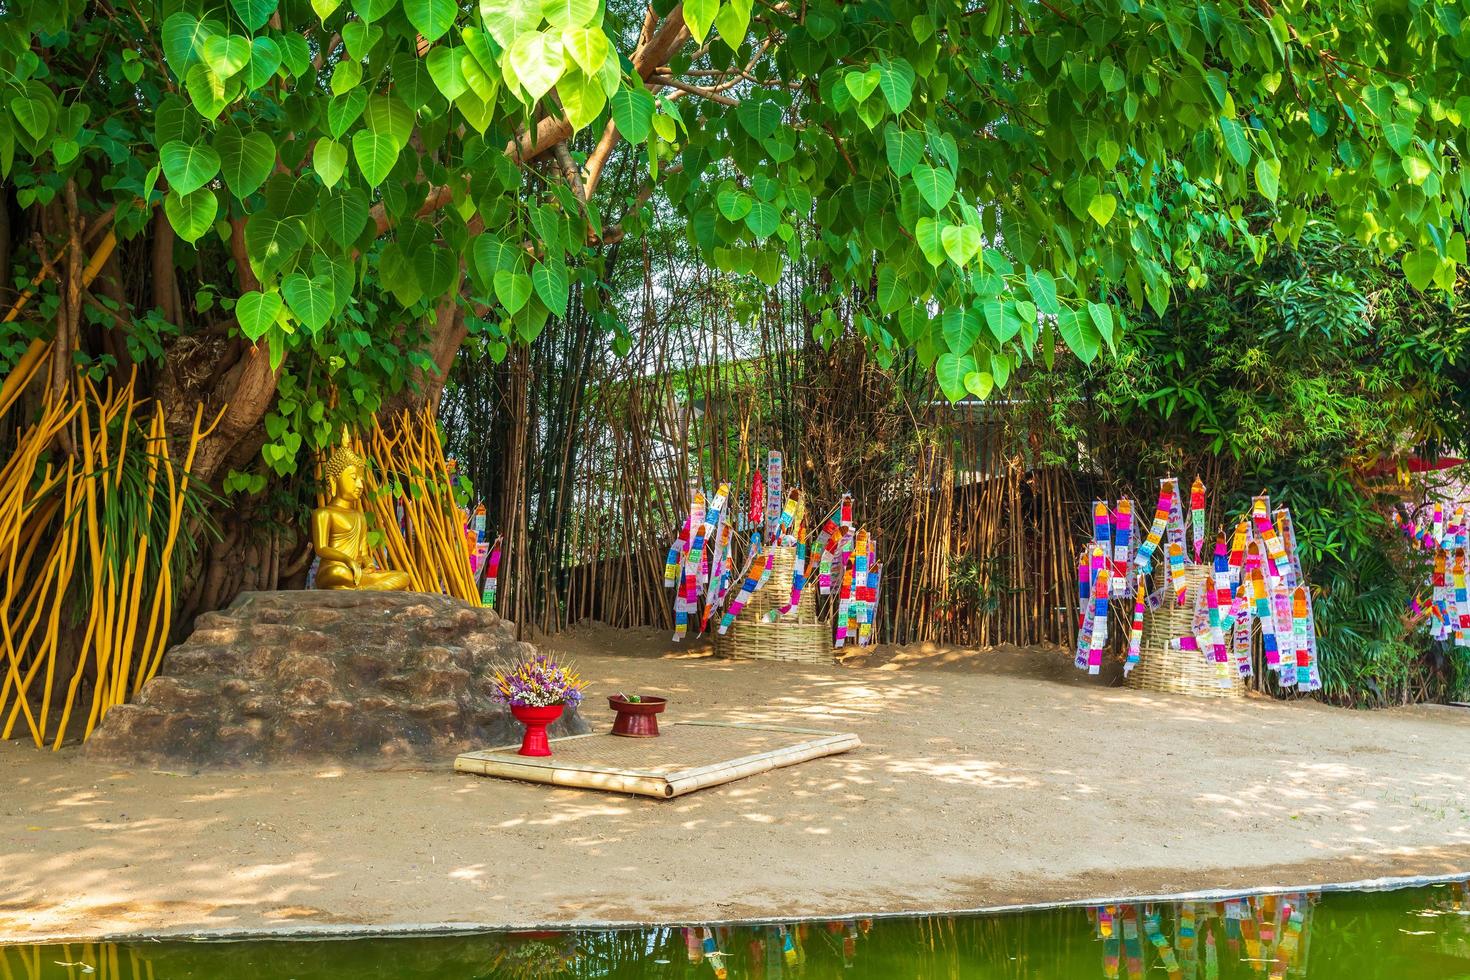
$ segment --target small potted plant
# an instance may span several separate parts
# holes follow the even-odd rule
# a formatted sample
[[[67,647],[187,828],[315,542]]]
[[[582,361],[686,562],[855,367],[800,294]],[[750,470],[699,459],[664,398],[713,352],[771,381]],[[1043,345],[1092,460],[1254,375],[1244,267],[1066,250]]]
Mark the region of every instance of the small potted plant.
[[[494,690],[492,696],[495,701],[508,707],[515,718],[525,726],[525,734],[518,754],[529,756],[548,756],[552,754],[546,730],[548,725],[559,719],[567,706],[576,706],[582,701],[582,690],[586,684],[569,665],[561,663],[552,655],[540,651],[495,667],[493,675]]]
[[[609,697],[609,706],[617,713],[611,734],[630,737],[657,737],[659,733],[657,715],[665,710],[667,702],[665,698],[638,694],[626,695],[620,692]]]

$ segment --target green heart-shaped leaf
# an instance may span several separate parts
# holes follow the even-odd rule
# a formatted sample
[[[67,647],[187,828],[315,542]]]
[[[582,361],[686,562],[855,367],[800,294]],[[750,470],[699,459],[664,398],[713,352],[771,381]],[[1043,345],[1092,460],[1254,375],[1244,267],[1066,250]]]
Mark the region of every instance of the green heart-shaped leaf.
[[[534,29],[542,18],[542,12],[539,4],[525,0],[480,0],[479,8],[485,28],[503,49],[509,48],[520,34]]]
[[[795,155],[795,147],[789,141],[770,136],[760,142],[775,163],[780,164],[791,160]]]
[[[942,392],[952,402],[957,402],[964,398],[968,390],[965,383],[966,376],[976,370],[974,358],[968,354],[959,355],[948,352],[939,355],[935,363],[935,373]]]
[[[922,134],[902,131],[891,122],[885,126],[884,134],[886,157],[893,174],[900,177],[907,176],[922,159],[924,142]]]
[[[216,135],[214,145],[218,152],[222,175],[231,192],[238,198],[243,199],[259,188],[269,176],[276,163],[276,146],[267,134],[256,131],[242,135],[233,126],[223,126]]]
[[[651,119],[654,108],[653,96],[639,83],[636,88],[623,87],[612,97],[612,114],[620,133],[631,143],[637,144],[646,141],[651,129]]]
[[[536,265],[531,272],[531,278],[537,295],[548,308],[559,317],[565,317],[569,300],[569,278],[566,266],[559,262],[543,262]]]
[[[978,339],[982,329],[980,314],[975,309],[950,308],[943,313],[941,320],[942,335],[946,346],[952,353],[961,354],[968,352]]]
[[[361,62],[353,59],[341,59],[333,66],[330,82],[330,88],[334,95],[342,95],[356,88],[362,81],[364,70]]]
[[[459,8],[454,0],[403,0],[403,9],[410,22],[423,37],[432,42],[437,40],[446,33],[453,24]]]
[[[990,357],[991,369],[995,386],[999,388],[1005,388],[1010,376],[1011,368],[1011,356],[1003,352],[992,352]]]
[[[265,293],[253,291],[242,294],[236,302],[235,311],[236,317],[242,331],[252,342],[258,341],[268,331],[284,308],[282,297],[275,290]]]
[[[1042,313],[1056,316],[1059,311],[1055,281],[1051,273],[1045,269],[1033,271],[1028,269],[1026,273],[1026,279],[1034,304]]]
[[[1076,217],[1080,219],[1087,215],[1089,205],[1092,199],[1099,191],[1100,183],[1096,177],[1089,175],[1083,175],[1066,186],[1063,191],[1063,199],[1067,206]]]
[[[577,28],[565,31],[562,36],[565,51],[590,79],[594,77],[607,61],[611,50],[606,34],[599,26],[589,28]],[[686,20],[688,16],[689,7],[686,2],[685,8]]]
[[[225,36],[212,36],[206,39],[203,46],[203,59],[221,80],[228,80],[245,68],[251,56],[251,44],[248,38],[237,35]]]
[[[201,140],[193,143],[174,141],[165,144],[160,150],[160,163],[172,189],[181,195],[186,195],[203,186],[220,171],[220,157],[212,147]]]
[[[348,155],[346,147],[327,137],[322,137],[317,140],[313,150],[313,168],[327,188],[332,188],[340,179],[345,170],[348,160]]]
[[[754,201],[751,206],[745,218],[746,225],[759,240],[764,240],[776,231],[780,223],[780,213],[773,205],[764,201]]]
[[[364,21],[370,22],[378,20],[387,15],[397,4],[398,0],[352,0],[352,7]]]
[[[268,214],[257,212],[246,221],[245,236],[247,254],[259,278],[268,278],[278,271],[295,256],[306,240],[305,231],[299,218],[277,219]]]
[[[982,236],[980,230],[970,225],[946,225],[941,232],[941,241],[945,252],[956,265],[963,267],[972,259],[982,246]]]
[[[333,296],[330,277],[322,276],[308,277],[300,273],[292,273],[285,277],[281,285],[281,291],[290,310],[313,334],[318,334],[331,317],[333,306]]]
[[[684,18],[691,35],[698,44],[703,44],[713,23],[719,8],[719,0],[685,0],[683,7]]]
[[[1088,205],[1087,212],[1095,220],[1099,226],[1106,226],[1117,209],[1117,200],[1112,194],[1104,192],[1092,198]]]
[[[333,138],[340,139],[361,115],[367,104],[368,94],[365,90],[358,88],[330,100],[327,107],[327,119],[330,132]]]
[[[460,51],[460,72],[471,91],[485,103],[491,103],[500,89],[500,73],[491,71],[471,51],[467,49]],[[557,91],[562,90],[562,85],[567,83],[564,75],[561,83],[557,84]]]
[[[755,139],[764,139],[773,135],[782,124],[782,111],[780,106],[771,100],[752,94],[749,98],[745,99],[736,110],[736,116],[742,127]]]
[[[600,85],[594,80],[588,78],[579,71],[566,73],[558,84],[557,91],[568,119],[574,130],[580,130],[592,124],[606,107],[606,100]]]
[[[877,298],[880,310],[885,314],[890,314],[899,309],[908,298],[903,287],[902,283],[893,267],[886,264],[879,268],[877,280]]]
[[[436,246],[416,248],[412,256],[419,281],[426,295],[433,297],[443,295],[453,286],[458,269],[458,264],[455,257],[448,249]]]
[[[191,14],[180,12],[167,17],[161,26],[161,36],[165,60],[179,78],[186,77],[188,69],[202,60],[205,41],[216,32]]]
[[[271,80],[280,68],[282,61],[280,49],[276,42],[270,37],[256,37],[251,42],[251,54],[244,78],[247,91],[255,91]]]
[[[988,327],[991,333],[999,343],[1004,344],[1011,340],[1021,329],[1022,323],[1015,307],[998,299],[991,299],[982,302],[982,310]]]
[[[742,190],[728,187],[720,191],[716,196],[716,203],[722,215],[730,221],[740,221],[749,213],[753,202],[750,196]]]
[[[845,75],[843,80],[846,88],[856,102],[862,103],[877,89],[880,81],[880,72],[875,68],[864,72],[850,71]]]
[[[1424,291],[1430,284],[1439,266],[1439,256],[1430,248],[1417,248],[1413,251],[1405,254],[1402,260],[1402,267],[1407,279],[1416,290]]]
[[[508,49],[501,69],[506,82],[525,91],[532,103],[539,100],[556,84],[562,73],[565,61],[563,46],[559,36],[537,31],[530,31],[518,35]]]
[[[880,61],[876,67],[878,74],[878,84],[890,108],[895,114],[903,112],[912,101],[915,73],[913,67],[903,58]]]
[[[351,58],[360,60],[368,57],[373,47],[384,35],[384,30],[381,26],[358,19],[353,19],[344,24],[341,31],[344,44]]]
[[[1103,340],[1110,349],[1115,349],[1114,342],[1114,321],[1111,308],[1104,304],[1088,302],[1087,307],[1089,315]]]
[[[551,26],[564,31],[572,29],[585,27],[593,22],[599,11],[599,0],[543,0],[542,13]]]
[[[448,101],[453,101],[469,87],[461,68],[461,60],[465,55],[462,49],[438,46],[431,50],[426,60],[429,73],[439,91]]]
[[[931,217],[921,217],[915,225],[915,238],[922,252],[931,265],[937,267],[945,262],[945,254],[942,241],[942,233],[940,223]]]
[[[266,23],[277,8],[278,0],[230,0],[230,6],[240,20],[252,32],[260,29]]]
[[[994,379],[990,373],[979,371],[972,371],[965,374],[963,383],[966,390],[982,400],[988,398],[994,387]]]
[[[513,316],[525,306],[532,293],[533,285],[530,277],[523,273],[502,269],[495,272],[493,279],[494,293],[509,315]]]
[[[1249,162],[1251,153],[1251,148],[1245,134],[1244,129],[1236,119],[1222,116],[1218,121],[1224,143],[1228,153],[1237,164],[1244,168]]]
[[[408,143],[415,121],[414,111],[403,101],[392,96],[374,95],[369,97],[364,114],[364,122],[367,128],[374,132],[388,135],[400,150]]]
[[[1089,364],[1098,356],[1100,337],[1090,316],[1085,316],[1070,308],[1064,308],[1057,314],[1057,328],[1066,344],[1083,363]]]
[[[214,191],[208,188],[200,188],[186,195],[180,195],[177,190],[170,190],[164,201],[165,211],[171,225],[179,237],[192,244],[212,227],[217,213],[218,203]]]
[[[931,167],[925,164],[919,164],[913,168],[912,177],[921,196],[935,211],[942,210],[952,198],[955,187],[955,179],[948,169]]]
[[[35,140],[40,140],[49,134],[52,128],[52,118],[51,106],[42,98],[26,96],[18,96],[11,99],[9,105],[17,120],[25,131]]]
[[[197,112],[206,119],[212,120],[219,116],[227,104],[226,88],[223,80],[209,67],[203,64],[197,64],[188,69],[185,81],[185,88]]]
[[[362,231],[370,210],[365,197],[358,189],[345,187],[333,192],[322,206],[322,218],[328,234],[337,244],[345,249],[355,242]]]
[[[396,163],[399,153],[399,145],[388,135],[367,130],[360,130],[353,134],[353,153],[360,170],[370,186],[375,187],[382,183]]]
[[[739,50],[749,29],[753,5],[753,0],[726,0],[715,15],[714,25],[722,41],[733,51]]]
[[[1264,198],[1274,203],[1277,198],[1279,187],[1279,174],[1280,164],[1277,159],[1263,158],[1258,159],[1253,171],[1257,188]]]
[[[379,274],[382,285],[390,291],[403,307],[412,307],[423,296],[423,288],[419,281],[417,271],[400,243],[391,241],[382,251],[379,261]]]
[[[481,101],[479,97],[471,91],[464,91],[455,101],[454,105],[475,130],[483,135],[493,119],[493,106]],[[567,111],[569,120],[573,118],[573,110],[567,107],[564,96],[563,108]],[[574,120],[574,129],[580,128]]]

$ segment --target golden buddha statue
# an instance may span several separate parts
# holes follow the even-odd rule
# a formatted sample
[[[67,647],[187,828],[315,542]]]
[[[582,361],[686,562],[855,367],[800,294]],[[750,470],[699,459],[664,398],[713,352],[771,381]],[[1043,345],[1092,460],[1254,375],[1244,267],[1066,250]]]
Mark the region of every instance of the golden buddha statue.
[[[379,569],[369,547],[367,522],[361,505],[364,483],[362,473],[366,461],[352,449],[349,435],[344,429],[343,444],[334,451],[324,467],[324,475],[328,483],[328,504],[312,512],[312,543],[319,560],[315,583],[320,589],[410,590],[410,576],[404,571]]]

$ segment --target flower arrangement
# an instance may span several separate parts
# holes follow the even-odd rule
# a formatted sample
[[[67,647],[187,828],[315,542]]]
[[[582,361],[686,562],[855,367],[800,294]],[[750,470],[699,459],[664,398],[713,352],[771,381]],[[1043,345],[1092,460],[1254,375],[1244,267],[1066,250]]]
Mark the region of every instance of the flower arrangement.
[[[552,654],[538,652],[495,666],[492,679],[495,688],[491,694],[493,700],[508,707],[546,707],[559,704],[574,707],[581,702],[583,689],[587,684],[570,665],[559,662]]]

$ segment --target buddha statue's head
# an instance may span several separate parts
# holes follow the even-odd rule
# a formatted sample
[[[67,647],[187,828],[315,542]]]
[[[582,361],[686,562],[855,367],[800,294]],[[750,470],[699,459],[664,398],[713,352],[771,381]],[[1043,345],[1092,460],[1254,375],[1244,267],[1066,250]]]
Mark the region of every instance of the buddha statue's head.
[[[342,443],[333,453],[324,466],[323,474],[328,483],[329,499],[356,503],[361,497],[364,491],[363,470],[365,461],[352,447],[350,435],[344,430]]]

